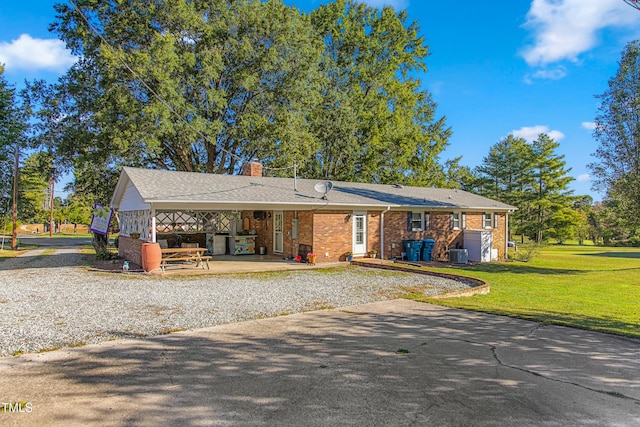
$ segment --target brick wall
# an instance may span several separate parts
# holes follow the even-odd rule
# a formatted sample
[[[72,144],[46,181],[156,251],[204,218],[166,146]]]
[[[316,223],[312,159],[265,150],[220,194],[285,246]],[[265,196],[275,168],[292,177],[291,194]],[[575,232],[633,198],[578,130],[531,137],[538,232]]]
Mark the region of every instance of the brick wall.
[[[404,211],[399,212],[389,212],[385,213],[385,257],[400,256],[402,251],[404,253],[403,240],[414,240],[433,239],[435,242],[433,253],[433,260],[447,260],[448,255],[447,252],[450,248],[462,247],[463,241],[462,230],[450,230],[450,212],[430,212],[429,219],[429,229],[421,231],[408,231],[408,212]],[[392,248],[392,244],[395,244],[396,248]]]
[[[367,251],[374,250],[378,251],[376,257],[380,258],[381,254],[381,240],[380,236],[381,224],[381,212],[373,212],[371,211],[367,213]],[[389,256],[385,254],[387,257]]]
[[[498,250],[498,259],[505,259],[506,231],[506,214],[494,214],[498,216],[498,227],[493,230],[493,240],[492,247]]]
[[[336,210],[334,211],[298,211],[298,240],[292,237],[292,221],[296,216],[296,211],[284,211],[283,256],[296,255],[298,251],[298,244],[311,246],[317,257],[317,262],[333,262],[345,259],[345,254],[352,250],[352,231],[353,223],[351,217],[353,210]],[[430,238],[435,240],[433,259],[447,261],[449,249],[463,247],[463,230],[450,230],[450,212],[430,212],[430,226],[428,230],[420,231],[408,231],[407,211],[390,211],[384,213],[385,246],[383,255],[387,258],[399,256],[404,251],[403,240],[421,240]],[[273,254],[273,211],[268,211],[266,220],[254,220],[252,211],[243,211],[242,218],[248,220],[249,229],[255,229],[257,236],[256,247],[265,246],[268,254]],[[380,257],[381,252],[380,232],[382,212],[370,211],[367,214],[367,250],[375,249]],[[493,248],[498,249],[499,258],[504,258],[505,233],[505,215],[498,215],[499,227],[493,230]],[[466,229],[482,229],[482,212],[470,212],[466,214]],[[140,254],[140,247],[136,249]]]
[[[313,213],[313,224],[312,228],[313,238],[313,249],[317,256],[317,262],[324,262],[344,260],[346,252],[352,251],[352,228],[351,211],[323,211]]]
[[[283,256],[288,256],[297,254],[299,244],[313,246],[313,212],[307,211],[283,211],[284,222],[283,227]],[[248,229],[256,229],[256,247],[263,246],[267,249],[267,254],[273,254],[274,240],[274,211],[267,211],[267,218],[263,220],[257,220],[253,218],[253,211],[243,211],[242,216],[243,222],[248,221]],[[297,216],[298,220],[298,237],[294,239],[292,221]]]
[[[303,211],[298,213],[298,242],[301,244],[310,246],[315,254],[320,255],[315,246],[314,245],[314,225],[313,221],[314,213],[310,211]],[[322,253],[322,257],[325,255]]]
[[[142,252],[141,248],[143,243],[147,243],[145,241],[138,239],[133,239],[129,237],[125,236],[120,236],[118,239],[118,253],[120,257],[136,265],[141,266],[142,264]]]
[[[484,229],[483,224],[483,213],[479,212],[466,212],[466,229],[473,230],[480,230]]]

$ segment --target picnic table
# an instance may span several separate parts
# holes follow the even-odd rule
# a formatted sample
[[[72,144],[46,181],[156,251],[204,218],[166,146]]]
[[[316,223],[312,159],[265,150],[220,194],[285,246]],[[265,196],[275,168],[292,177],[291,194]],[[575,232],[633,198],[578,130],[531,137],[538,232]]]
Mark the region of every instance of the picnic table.
[[[162,255],[161,262],[161,268],[164,273],[166,265],[170,262],[175,262],[179,261],[184,262],[196,262],[196,267],[200,266],[204,269],[205,265],[207,269],[209,269],[209,265],[208,261],[212,258],[203,254],[207,251],[207,248],[191,247],[181,247],[179,248],[162,248],[161,251]]]

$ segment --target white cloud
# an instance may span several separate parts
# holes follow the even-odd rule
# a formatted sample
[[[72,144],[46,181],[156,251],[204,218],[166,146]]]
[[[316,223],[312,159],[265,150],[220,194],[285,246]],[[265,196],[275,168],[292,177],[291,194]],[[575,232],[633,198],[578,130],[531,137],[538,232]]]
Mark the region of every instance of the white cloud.
[[[23,34],[17,39],[10,42],[12,43],[0,42],[0,62],[5,64],[7,70],[26,70],[30,71],[41,70],[60,72],[64,71],[78,60],[65,48],[65,44],[60,40],[56,39],[41,39],[33,38],[27,34]]]
[[[409,3],[409,0],[363,0],[363,2],[372,7],[376,8],[381,9],[385,6],[390,6],[394,8],[394,10],[398,11],[406,9]]]
[[[542,69],[535,72],[532,76],[532,78],[539,79],[555,80],[559,80],[566,76],[566,67],[560,66],[555,68],[549,69]]]
[[[584,129],[591,130],[595,130],[596,128],[596,124],[593,122],[582,122],[581,125]]]
[[[539,125],[529,127],[523,127],[517,130],[514,130],[510,133],[516,137],[525,138],[528,142],[532,142],[538,138],[539,134],[544,133],[556,141],[563,139],[565,135],[561,132],[556,130],[550,130],[547,126]]]
[[[591,180],[591,179],[590,175],[585,173],[580,175],[575,179],[579,182],[587,182]]]
[[[552,80],[559,80],[563,78],[567,75],[566,67],[562,66],[558,66],[553,68],[547,69],[549,68],[540,69],[533,73],[525,76],[524,81],[527,84],[533,84],[533,79]]]
[[[534,37],[534,44],[525,48],[521,54],[530,66],[540,66],[564,60],[577,61],[579,55],[593,48],[598,43],[597,36],[598,31],[606,27],[631,27],[640,23],[640,14],[620,0],[533,0],[525,22],[524,27],[532,29]]]

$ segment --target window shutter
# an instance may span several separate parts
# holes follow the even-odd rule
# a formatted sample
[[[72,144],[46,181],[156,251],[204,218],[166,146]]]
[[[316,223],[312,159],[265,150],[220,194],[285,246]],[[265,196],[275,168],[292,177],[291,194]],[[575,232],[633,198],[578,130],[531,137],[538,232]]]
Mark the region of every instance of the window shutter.
[[[461,215],[461,229],[466,229],[466,213],[463,212]]]
[[[408,231],[412,231],[412,213],[413,212],[409,211],[407,217],[407,229]]]
[[[453,230],[454,228],[454,215],[452,212],[450,215],[450,229]]]
[[[430,226],[430,215],[428,212],[424,212],[424,228],[425,230],[429,230]]]
[[[499,220],[498,215],[497,213],[493,213],[494,224],[494,228],[498,228],[499,224]]]

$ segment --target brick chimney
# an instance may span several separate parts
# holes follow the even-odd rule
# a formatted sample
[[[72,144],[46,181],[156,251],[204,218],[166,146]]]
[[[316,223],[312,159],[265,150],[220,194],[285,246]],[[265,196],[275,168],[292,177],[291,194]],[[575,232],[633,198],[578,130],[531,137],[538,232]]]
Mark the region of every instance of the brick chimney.
[[[244,164],[242,168],[242,175],[256,177],[254,176],[261,177],[262,175],[263,169],[263,165],[260,163],[254,160],[249,163]]]

